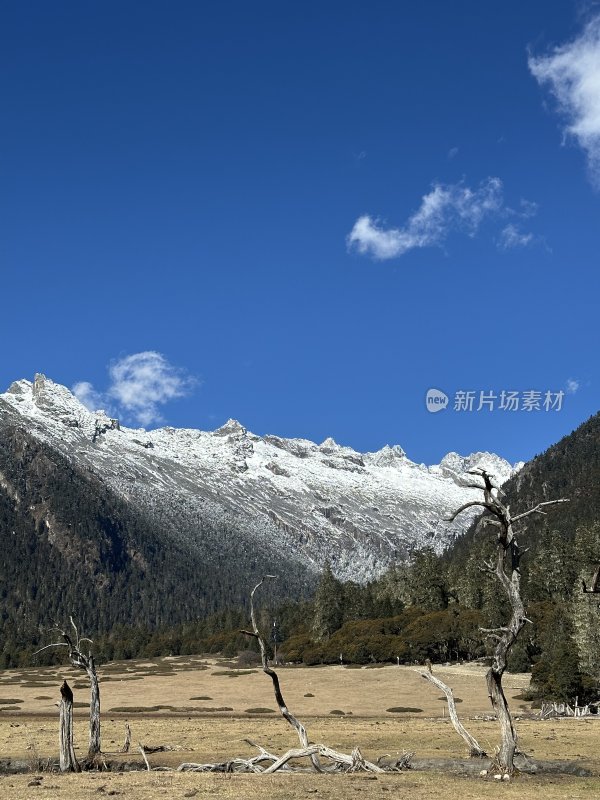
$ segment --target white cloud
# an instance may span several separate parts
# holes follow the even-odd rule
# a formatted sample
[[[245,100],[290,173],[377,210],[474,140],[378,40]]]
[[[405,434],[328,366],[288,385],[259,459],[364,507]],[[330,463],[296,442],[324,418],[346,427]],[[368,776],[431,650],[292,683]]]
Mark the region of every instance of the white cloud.
[[[115,413],[123,414],[143,426],[147,426],[162,421],[160,407],[170,401],[187,395],[197,382],[182,370],[170,364],[162,354],[154,351],[146,351],[126,356],[112,362],[109,367],[110,385],[104,394],[96,391],[92,384],[86,381],[80,382],[73,386],[73,392],[88,409],[96,410],[100,407],[119,410]]]
[[[107,394],[116,400],[118,406],[129,412],[144,426],[161,421],[159,406],[171,400],[185,396],[189,391],[193,382],[183,371],[171,365],[162,354],[154,351],[147,351],[127,356],[110,364],[109,372],[112,382]]]
[[[475,235],[484,218],[499,213],[503,207],[502,184],[499,178],[490,177],[474,190],[462,184],[447,185],[435,184],[430,192],[423,196],[420,208],[411,216],[402,228],[383,228],[369,215],[360,216],[346,240],[349,247],[356,247],[359,252],[383,260],[401,256],[413,249],[440,245],[452,230],[462,230],[471,236]]]
[[[86,381],[82,381],[73,385],[72,390],[73,393],[82,404],[90,411],[95,411],[103,407],[104,400],[101,394],[96,391],[91,383]]]
[[[600,14],[589,22],[581,34],[573,40],[555,49],[549,55],[538,57],[530,57],[528,61],[529,69],[540,84],[549,86],[557,101],[559,110],[565,120],[565,134],[574,138],[586,153],[590,172],[593,182],[600,187]]]
[[[525,247],[531,244],[534,240],[534,235],[531,233],[522,233],[517,226],[511,223],[504,228],[500,234],[499,246],[503,249],[510,249],[520,247]]]
[[[580,381],[577,379],[569,378],[566,383],[566,388],[567,394],[575,394],[579,390],[580,386]]]
[[[459,148],[455,146],[455,147],[450,148],[450,149],[447,154],[448,159],[452,160],[453,159],[457,156],[459,152]]]
[[[518,216],[524,219],[530,218],[536,215],[540,206],[536,202],[527,200],[522,198],[519,204],[519,210],[515,212]]]

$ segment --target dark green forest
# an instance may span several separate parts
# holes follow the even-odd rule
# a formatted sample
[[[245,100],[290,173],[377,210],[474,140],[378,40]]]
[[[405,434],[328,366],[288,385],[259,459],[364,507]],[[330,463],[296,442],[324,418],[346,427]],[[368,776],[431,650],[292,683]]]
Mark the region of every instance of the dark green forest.
[[[298,566],[291,572],[288,561],[256,541],[245,543],[239,531],[232,532],[228,524],[199,518],[197,535],[203,541],[203,550],[193,549],[174,531],[133,510],[94,474],[72,466],[68,460],[17,426],[0,423],[0,668],[31,663],[29,653],[45,640],[47,628],[54,623],[67,624],[70,613],[77,617],[80,627],[95,636],[106,634],[120,624],[154,630],[206,617],[227,606],[243,607],[247,600],[247,584],[264,571],[287,573],[285,588],[274,587],[278,600],[290,593],[300,598],[314,591],[315,577]]]
[[[49,468],[44,451],[16,433],[7,451],[5,436],[0,446],[0,470],[7,475],[23,499],[33,492],[55,498],[54,513],[68,507],[70,517],[61,516],[61,524],[76,527],[79,538],[77,557],[47,544],[44,517],[32,528],[30,515],[18,515],[14,502],[0,502],[0,530],[3,538],[2,593],[2,642],[0,667],[23,666],[53,661],[61,656],[48,651],[36,660],[32,651],[49,640],[45,627],[54,618],[64,623],[70,612],[95,640],[94,649],[99,660],[213,652],[253,660],[252,642],[238,632],[248,624],[247,597],[262,568],[259,553],[249,569],[245,562],[228,577],[190,559],[186,570],[171,571],[170,564],[181,560],[177,543],[156,539],[138,519],[128,519],[126,508],[105,507],[105,490],[86,477],[82,488],[66,463]],[[495,579],[479,569],[495,549],[494,529],[475,525],[441,556],[428,549],[417,554],[410,564],[397,565],[367,585],[339,582],[326,567],[316,587],[300,575],[289,575],[285,564],[267,566],[280,578],[264,587],[259,600],[261,624],[282,661],[312,665],[326,663],[365,664],[380,662],[416,663],[484,659],[492,652],[479,628],[501,625],[510,612]],[[563,700],[597,699],[600,676],[600,596],[582,592],[582,580],[588,585],[600,561],[600,414],[529,463],[503,487],[513,515],[546,500],[565,497],[571,502],[517,524],[520,546],[530,548],[521,561],[522,589],[530,622],[511,651],[509,667],[515,671],[532,670],[533,696]],[[100,541],[81,523],[92,511],[95,518],[106,514],[105,539]],[[28,469],[14,463],[20,442]],[[104,581],[112,581],[110,592],[102,591]],[[40,620],[40,602],[48,611]],[[28,569],[18,569],[19,558]]]

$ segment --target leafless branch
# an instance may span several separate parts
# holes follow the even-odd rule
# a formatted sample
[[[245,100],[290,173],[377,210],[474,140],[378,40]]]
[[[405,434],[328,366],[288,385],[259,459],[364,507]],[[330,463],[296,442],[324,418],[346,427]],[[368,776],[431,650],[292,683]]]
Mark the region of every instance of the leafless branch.
[[[470,756],[477,757],[484,757],[486,754],[477,741],[464,727],[460,721],[456,709],[455,700],[453,694],[452,689],[429,671],[430,672],[421,672],[421,677],[430,682],[444,693],[447,700],[449,715],[452,723],[456,731],[466,743],[468,747]]]
[[[148,760],[146,755],[145,750],[141,742],[138,742],[138,747],[143,757],[146,767],[148,771],[151,771],[151,767]]]
[[[452,522],[463,512],[469,508],[478,506],[486,508],[493,512],[493,506],[487,502],[477,501],[471,501],[464,504],[452,514],[452,516],[445,519],[446,522]]]
[[[570,502],[570,500],[565,498],[554,500],[538,503],[535,507],[516,516],[512,517],[512,523],[520,520],[532,514],[536,513],[544,515],[546,513],[540,509],[542,508]]]
[[[55,647],[66,647],[70,646],[68,644],[63,642],[58,642],[60,643],[52,643],[45,646],[41,648],[33,653],[34,656],[37,655],[47,649]]]

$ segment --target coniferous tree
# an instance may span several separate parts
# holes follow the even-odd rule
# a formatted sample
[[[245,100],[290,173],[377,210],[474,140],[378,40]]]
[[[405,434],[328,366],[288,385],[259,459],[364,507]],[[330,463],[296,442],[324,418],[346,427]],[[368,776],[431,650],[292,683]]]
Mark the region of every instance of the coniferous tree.
[[[420,607],[428,611],[436,611],[446,608],[448,604],[448,593],[447,572],[445,564],[441,558],[429,547],[417,553],[407,573],[406,588],[406,596],[407,604]]]
[[[328,639],[333,633],[341,627],[343,620],[343,593],[342,584],[333,574],[330,565],[326,564],[321,576],[316,592],[313,605],[314,610],[313,615],[312,632],[314,640],[318,642]]]
[[[575,541],[576,552],[580,569],[573,591],[572,608],[574,639],[579,653],[581,669],[597,682],[600,682],[600,594],[589,590],[592,576],[600,563],[600,522],[595,525],[578,529]],[[587,591],[583,591],[585,585]]]

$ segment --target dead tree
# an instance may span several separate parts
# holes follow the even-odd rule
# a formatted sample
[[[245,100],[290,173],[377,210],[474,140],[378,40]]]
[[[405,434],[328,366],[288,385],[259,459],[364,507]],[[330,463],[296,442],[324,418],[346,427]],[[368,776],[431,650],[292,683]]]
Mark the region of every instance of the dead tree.
[[[66,680],[65,680],[60,688],[61,700],[59,707],[59,756],[60,770],[63,772],[79,772],[79,765],[75,755],[73,741],[73,693]]]
[[[101,753],[100,738],[100,690],[94,657],[90,648],[86,656],[82,650],[82,643],[94,644],[91,639],[80,636],[72,617],[69,617],[74,636],[69,635],[66,631],[57,626],[53,629],[61,635],[64,641],[52,643],[35,652],[34,656],[47,649],[55,647],[67,647],[69,660],[72,666],[84,670],[89,680],[91,693],[90,698],[89,738],[88,760],[93,760]]]
[[[119,751],[121,753],[129,753],[130,748],[131,744],[131,729],[129,723],[125,723],[126,732],[126,736],[125,741],[123,745]]]
[[[483,507],[487,513],[480,522],[497,528],[497,545],[495,563],[485,561],[482,569],[495,577],[506,594],[511,608],[511,618],[506,626],[493,629],[481,629],[496,643],[491,665],[486,675],[488,693],[501,727],[501,743],[496,756],[495,765],[501,773],[509,775],[514,771],[514,758],[517,742],[517,736],[502,685],[502,679],[507,666],[508,653],[527,621],[520,591],[520,560],[523,553],[519,547],[513,527],[514,523],[536,513],[545,514],[544,508],[569,501],[562,499],[538,503],[535,507],[513,517],[510,513],[510,507],[500,500],[501,488],[494,483],[492,475],[482,468],[469,471],[483,480],[483,485],[471,483],[467,487],[483,490],[484,500],[467,502],[455,511],[448,521],[453,522],[459,514],[470,508]],[[508,560],[508,574],[504,567]]]
[[[453,694],[452,689],[439,679],[432,674],[430,661],[428,667],[428,672],[420,672],[421,676],[439,689],[445,694],[447,701],[449,714],[452,724],[456,731],[466,743],[471,757],[478,757],[482,758],[487,755],[476,740],[464,727],[459,719]]]
[[[277,673],[268,665],[268,656],[265,642],[258,628],[254,605],[254,594],[267,579],[275,579],[276,576],[265,575],[257,585],[252,589],[250,597],[250,604],[252,631],[242,630],[244,634],[256,638],[259,645],[263,670],[272,680],[275,697],[279,710],[288,723],[296,730],[298,737],[303,748],[309,748],[308,733],[302,724],[288,709],[283,698]],[[315,771],[321,771],[318,755],[314,753],[309,756]]]
[[[271,753],[248,739],[247,743],[258,748],[259,753],[251,758],[232,758],[226,761],[214,763],[184,763],[177,767],[178,771],[210,772],[240,772],[262,774],[271,774],[279,771],[286,772],[296,772],[317,771],[321,773],[354,772],[363,771],[380,774],[384,772],[398,772],[409,767],[413,754],[409,752],[405,752],[384,768],[365,759],[358,747],[354,748],[351,754],[340,753],[322,744],[309,743],[305,727],[288,709],[283,698],[277,674],[268,664],[268,656],[265,642],[258,628],[254,606],[254,595],[266,579],[271,579],[276,576],[265,575],[252,591],[250,598],[252,630],[244,630],[240,632],[257,639],[259,645],[263,670],[272,680],[275,698],[282,716],[296,731],[301,744],[301,748],[293,748],[280,756]],[[312,767],[308,768],[295,765],[289,762],[310,758]],[[327,758],[327,763],[320,761]]]
[[[596,569],[592,578],[591,586],[588,588],[584,580],[582,578],[582,589],[583,593],[596,594],[600,594],[600,565],[598,565]]]

